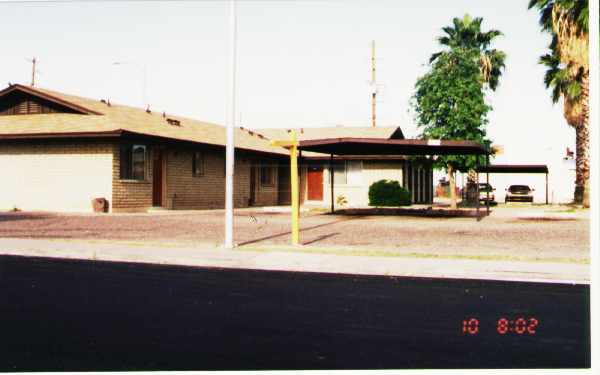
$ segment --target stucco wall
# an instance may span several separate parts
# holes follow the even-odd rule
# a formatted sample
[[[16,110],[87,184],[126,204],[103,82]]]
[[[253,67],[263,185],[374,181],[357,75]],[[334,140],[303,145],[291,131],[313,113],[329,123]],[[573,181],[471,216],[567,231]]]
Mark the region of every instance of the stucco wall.
[[[371,184],[382,179],[395,180],[402,184],[403,178],[403,161],[389,161],[364,160],[360,161],[348,161],[346,172],[346,183],[334,183],[334,201],[338,208],[337,201],[338,197],[344,196],[348,202],[345,207],[361,207],[368,206],[368,191]],[[330,179],[328,164],[324,161],[323,166],[323,202],[310,201],[311,204],[320,204],[326,207],[330,207],[331,198]],[[301,170],[301,199],[306,201],[307,193],[307,189],[306,176],[307,170],[304,166]]]

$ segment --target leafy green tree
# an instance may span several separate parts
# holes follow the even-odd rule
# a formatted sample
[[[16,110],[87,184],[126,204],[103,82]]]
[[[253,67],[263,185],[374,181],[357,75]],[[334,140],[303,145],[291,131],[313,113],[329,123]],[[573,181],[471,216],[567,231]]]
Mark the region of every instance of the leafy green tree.
[[[489,147],[490,143],[486,138],[487,113],[492,109],[485,102],[483,85],[484,84],[476,57],[478,52],[473,50],[458,48],[438,55],[427,74],[419,78],[415,86],[415,93],[412,99],[412,106],[416,114],[416,122],[421,131],[421,137],[427,139],[458,140],[468,140],[480,142]],[[454,155],[445,155],[436,157],[433,167],[446,169],[450,185],[452,204],[452,208],[456,209],[455,170],[464,172],[476,168],[476,156]]]
[[[476,57],[479,61],[481,74],[484,81],[494,92],[498,86],[500,77],[505,66],[505,60],[506,56],[504,52],[494,49],[490,49],[492,41],[503,34],[498,30],[481,31],[481,25],[484,19],[480,17],[471,18],[467,13],[462,19],[458,18],[453,18],[453,25],[442,28],[445,35],[438,37],[438,42],[443,46],[449,47],[447,50],[435,53],[430,57],[430,63],[434,61],[448,50],[452,50],[460,48],[478,51],[478,55]]]
[[[589,13],[588,0],[529,0],[529,8],[537,8],[540,13],[539,21],[543,31],[552,34],[552,42],[549,47],[550,53],[541,57],[539,62],[548,68],[545,77],[546,86],[552,89],[552,98],[555,103],[562,97],[564,104],[564,116],[570,126],[574,127],[576,136],[576,175],[575,202],[589,207],[589,59],[588,55],[589,47]]]

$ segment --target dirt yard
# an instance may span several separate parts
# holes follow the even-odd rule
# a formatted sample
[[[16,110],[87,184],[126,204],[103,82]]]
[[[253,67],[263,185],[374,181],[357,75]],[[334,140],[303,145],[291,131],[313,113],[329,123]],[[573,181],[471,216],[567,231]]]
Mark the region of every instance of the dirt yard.
[[[373,216],[303,213],[301,220],[301,241],[306,248],[315,250],[360,251],[377,254],[418,254],[433,256],[497,257],[501,259],[533,259],[584,262],[589,261],[589,222],[588,211],[541,207],[495,207],[491,215],[478,221],[475,217],[452,217]],[[66,214],[11,212],[0,213],[0,237],[108,240],[121,240],[145,243],[163,243],[169,246],[199,244],[217,246],[223,242],[223,210],[210,211],[174,212],[139,214]],[[290,244],[290,218],[287,212],[266,212],[260,209],[242,209],[235,212],[235,239],[237,244],[254,248]]]

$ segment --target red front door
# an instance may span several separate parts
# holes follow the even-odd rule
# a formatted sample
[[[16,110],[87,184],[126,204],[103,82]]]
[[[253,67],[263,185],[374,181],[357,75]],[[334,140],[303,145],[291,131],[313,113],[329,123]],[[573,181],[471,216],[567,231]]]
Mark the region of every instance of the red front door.
[[[309,166],[307,176],[307,189],[308,187],[307,198],[308,200],[312,200],[323,201],[323,168],[319,166]]]

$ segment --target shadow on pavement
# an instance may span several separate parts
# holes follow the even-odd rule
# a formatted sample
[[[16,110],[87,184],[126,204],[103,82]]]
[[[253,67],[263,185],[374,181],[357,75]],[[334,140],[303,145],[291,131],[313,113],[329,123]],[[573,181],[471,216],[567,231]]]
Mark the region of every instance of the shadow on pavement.
[[[485,206],[478,211],[475,209],[444,209],[422,208],[364,208],[342,209],[338,210],[333,213],[329,213],[329,215],[367,216],[399,216],[420,217],[443,218],[456,218],[469,217],[478,218],[478,221],[487,216]]]
[[[285,232],[279,233],[247,241],[239,243],[238,246],[242,246],[256,243],[267,240],[289,235],[291,234],[291,231],[287,231]],[[312,226],[308,227],[300,228],[300,232],[304,232],[310,230],[324,227],[351,220],[355,220],[359,218],[358,217],[354,218],[346,218]],[[328,234],[320,237],[310,242],[303,244],[307,244],[318,241],[337,234],[338,233]]]
[[[16,211],[18,212],[0,212],[0,223],[5,222],[11,221],[26,220],[32,220],[45,219],[53,216],[54,215],[43,213],[25,213]]]

